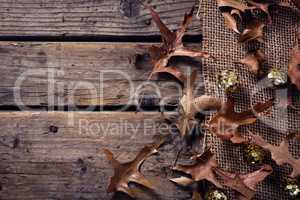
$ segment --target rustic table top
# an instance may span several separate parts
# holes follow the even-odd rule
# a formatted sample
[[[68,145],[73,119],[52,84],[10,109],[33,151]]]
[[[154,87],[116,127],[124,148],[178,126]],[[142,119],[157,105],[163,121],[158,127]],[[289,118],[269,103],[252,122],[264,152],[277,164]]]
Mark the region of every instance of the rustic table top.
[[[104,156],[103,149],[107,148],[114,152],[120,161],[128,161],[160,131],[157,127],[162,125],[161,114],[158,110],[159,106],[170,106],[170,110],[174,110],[182,93],[181,84],[169,78],[156,77],[148,83],[150,87],[149,99],[143,104],[147,111],[137,111],[136,107],[137,97],[131,94],[138,90],[148,79],[152,66],[146,49],[160,40],[158,29],[152,21],[149,12],[134,0],[14,0],[0,0],[0,126],[2,130],[0,134],[0,199],[6,200],[77,199],[110,199],[114,196],[105,191],[113,170]],[[158,188],[155,195],[151,193],[141,194],[140,199],[159,199],[163,200],[188,199],[190,195],[189,191],[180,190],[167,179],[173,175],[170,169],[176,156],[174,145],[165,145],[158,156],[149,158],[143,167],[143,173],[150,179],[156,181]],[[177,29],[181,23],[184,15],[195,4],[195,0],[152,0],[151,4],[159,14],[168,27],[173,30]],[[185,38],[188,45],[196,49],[201,49],[201,21],[195,16]],[[196,58],[190,63],[185,62],[184,58],[177,58],[178,67],[192,66],[201,72],[201,61]],[[118,196],[114,199],[128,199],[125,195]],[[156,93],[151,90],[151,84],[155,84]],[[167,99],[161,103],[157,99]]]

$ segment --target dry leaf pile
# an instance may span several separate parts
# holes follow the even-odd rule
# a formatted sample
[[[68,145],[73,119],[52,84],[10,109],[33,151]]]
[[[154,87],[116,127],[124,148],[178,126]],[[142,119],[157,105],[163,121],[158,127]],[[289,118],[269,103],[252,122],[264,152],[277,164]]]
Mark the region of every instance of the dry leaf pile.
[[[235,101],[231,93],[227,93],[227,99],[226,103],[215,97],[204,95],[195,98],[194,89],[197,76],[196,70],[189,74],[185,74],[178,69],[169,65],[170,58],[174,56],[182,56],[206,58],[213,58],[208,53],[189,49],[183,46],[182,38],[192,20],[194,8],[191,9],[190,13],[185,15],[180,29],[172,32],[162,21],[159,16],[149,4],[142,3],[149,11],[161,34],[162,40],[162,46],[152,46],[149,50],[154,66],[149,79],[158,73],[167,73],[172,75],[182,82],[184,87],[184,94],[180,101],[178,114],[174,122],[183,141],[192,134],[194,127],[204,125],[195,116],[200,113],[206,115],[209,110],[215,112],[204,127],[217,136],[221,141],[225,141],[235,145],[255,145],[270,153],[272,159],[279,166],[286,164],[290,165],[293,170],[289,176],[291,178],[300,178],[300,160],[293,157],[289,151],[289,144],[288,139],[300,140],[300,133],[296,132],[283,139],[282,143],[278,146],[270,144],[260,136],[251,133],[249,139],[241,134],[240,128],[245,125],[253,125],[258,119],[258,115],[270,110],[274,103],[274,99],[256,104],[247,110],[240,112],[235,111]],[[236,192],[236,200],[251,200],[255,195],[257,185],[265,180],[273,171],[271,165],[262,162],[255,171],[245,174],[237,172],[230,172],[220,167],[212,151],[208,148],[202,153],[198,153],[190,158],[190,164],[175,164],[171,169],[175,172],[182,172],[181,176],[169,179],[180,187],[187,187],[191,189],[194,200],[206,199],[211,200],[213,193],[204,195],[197,187],[202,183],[208,184],[210,188],[222,191],[225,188],[229,188]],[[292,3],[299,8],[299,1],[293,0],[288,4],[280,4],[270,0],[249,0],[245,2],[240,0],[217,0],[219,9],[227,27],[239,35],[238,42],[244,43],[254,41],[263,42],[264,28],[272,23],[270,11],[271,6],[291,6]],[[166,141],[163,139],[156,143],[144,147],[132,162],[121,163],[115,159],[113,154],[108,150],[103,151],[115,172],[110,182],[107,192],[123,192],[134,198],[135,194],[128,184],[134,182],[155,191],[155,185],[146,179],[140,170],[141,166],[147,158],[157,152],[158,148]],[[252,74],[260,75],[262,67],[267,61],[262,48],[247,53],[238,63],[246,65]],[[290,61],[288,65],[288,75],[291,83],[300,91],[300,51],[295,47],[292,51]],[[256,18],[253,13],[256,9],[267,15],[267,23]],[[240,30],[239,22],[244,23],[244,29]],[[225,200],[224,194],[222,192],[217,195]],[[244,17],[250,14],[250,18]]]
[[[218,0],[218,6],[221,13],[224,18],[224,22],[227,28],[232,30],[238,34],[239,34],[238,42],[242,43],[246,43],[256,41],[263,43],[264,41],[264,30],[268,25],[272,25],[272,18],[270,12],[270,8],[275,6],[280,7],[292,8],[294,4],[298,9],[300,2],[296,0],[292,0],[288,3],[285,3],[273,0],[246,0],[246,4],[243,0]],[[238,62],[247,66],[250,72],[256,75],[261,75],[261,68],[267,61],[263,52],[263,49],[258,49],[247,53],[247,55]],[[298,47],[295,47],[291,53],[290,63],[287,63],[289,69],[288,74],[276,75],[274,76],[284,76],[288,76],[292,85],[296,86],[296,89],[300,90],[300,74],[299,63],[300,59]],[[253,13],[256,9],[266,14],[268,19],[267,22],[263,20],[256,17]],[[285,85],[288,80],[283,77],[282,80],[277,83],[271,85],[273,86],[278,86]],[[239,27],[244,29],[241,31],[237,28]],[[269,74],[270,77],[275,75]]]
[[[161,20],[159,16],[152,7],[145,3],[141,3],[149,10],[153,20],[157,26],[160,32],[163,43],[161,46],[152,46],[149,50],[150,55],[152,59],[152,62],[154,66],[152,71],[149,77],[150,80],[154,74],[161,73],[166,73],[170,74],[182,82],[185,81],[186,77],[182,71],[177,68],[172,66],[168,66],[168,63],[171,57],[176,56],[201,57],[199,58],[210,58],[211,56],[206,52],[196,51],[188,48],[183,45],[182,39],[188,27],[192,20],[194,10],[194,6],[191,10],[190,13],[185,15],[180,29],[176,31],[171,31]]]
[[[268,102],[263,103],[259,103],[253,106],[253,108],[239,113],[235,112],[234,99],[231,97],[229,97],[228,100],[221,108],[212,118],[209,122],[208,127],[211,131],[213,133],[218,137],[223,140],[228,140],[233,143],[238,144],[247,142],[247,139],[243,138],[239,132],[239,127],[243,125],[247,125],[254,124],[257,120],[257,114],[265,111],[270,108],[273,104],[273,100],[269,100]]]

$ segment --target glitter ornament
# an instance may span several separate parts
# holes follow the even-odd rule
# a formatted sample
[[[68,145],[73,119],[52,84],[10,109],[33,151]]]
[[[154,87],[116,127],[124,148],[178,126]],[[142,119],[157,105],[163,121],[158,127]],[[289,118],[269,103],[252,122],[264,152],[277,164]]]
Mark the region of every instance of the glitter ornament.
[[[268,82],[268,86],[271,87],[277,87],[282,86],[286,84],[287,84],[288,80],[288,78],[287,74],[282,71],[278,69],[273,68],[273,69],[270,70],[267,76]]]
[[[299,182],[295,179],[287,178],[285,189],[288,193],[291,198],[295,199],[300,197],[300,187]]]
[[[206,200],[227,200],[229,199],[224,192],[221,191],[217,189],[213,189],[215,190],[211,190],[206,194],[205,199]]]
[[[254,144],[249,144],[245,146],[244,153],[244,158],[247,163],[251,165],[255,166],[263,164],[264,159],[265,157],[265,153],[263,149],[259,146]]]
[[[218,74],[217,79],[218,83],[218,87],[225,90],[227,92],[233,92],[237,89],[238,79],[238,78],[235,72],[227,70],[225,70]]]

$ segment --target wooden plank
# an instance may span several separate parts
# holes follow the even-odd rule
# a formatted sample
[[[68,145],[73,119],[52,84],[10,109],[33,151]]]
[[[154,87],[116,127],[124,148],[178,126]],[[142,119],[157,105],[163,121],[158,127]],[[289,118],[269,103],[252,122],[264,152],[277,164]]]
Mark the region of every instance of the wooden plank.
[[[1,72],[0,87],[0,105],[28,105],[32,106],[49,105],[131,105],[135,104],[137,100],[142,88],[146,89],[150,97],[156,96],[161,98],[161,104],[166,104],[178,101],[182,94],[182,86],[171,78],[162,76],[157,80],[146,83],[149,75],[152,69],[152,65],[149,58],[146,53],[146,49],[152,44],[120,43],[50,43],[36,42],[30,43],[0,42],[0,68]],[[198,81],[203,82],[200,75],[201,67],[200,59],[178,58],[174,65],[186,70],[190,67],[199,70],[199,77]],[[200,44],[194,44],[192,47],[200,49]]]
[[[154,135],[169,133],[168,126],[162,123],[159,113],[128,113],[66,112],[0,112],[0,126],[2,130],[0,134],[0,199],[10,200],[27,199],[35,200],[46,199],[111,199],[111,195],[105,192],[109,177],[114,173],[103,153],[103,148],[108,148],[113,151],[120,161],[125,162],[134,158],[138,151],[147,144],[152,143]],[[175,159],[178,145],[168,143],[161,148],[160,153],[147,159],[142,168],[142,172],[152,181],[157,181],[156,195],[143,193],[143,199],[159,199],[163,200],[174,199],[185,199],[189,198],[188,192],[184,192],[167,180],[174,175],[170,169]]]
[[[99,36],[103,35],[126,36],[134,36],[159,35],[155,25],[152,21],[148,11],[138,4],[136,0],[112,0],[108,1],[100,0],[49,0],[45,1],[29,0],[0,0],[0,36]],[[160,14],[164,22],[172,29],[177,29],[183,20],[184,13],[188,12],[195,3],[194,0],[154,0],[150,3]],[[190,35],[200,34],[201,27],[200,22],[196,17],[189,30]]]

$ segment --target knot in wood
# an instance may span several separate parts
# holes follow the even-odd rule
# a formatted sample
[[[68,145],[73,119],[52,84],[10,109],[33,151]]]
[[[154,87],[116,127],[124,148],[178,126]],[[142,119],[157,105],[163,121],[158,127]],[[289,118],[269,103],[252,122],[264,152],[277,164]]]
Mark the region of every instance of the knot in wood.
[[[136,0],[121,0],[120,3],[120,11],[122,15],[126,17],[131,18],[138,16],[139,14],[140,5],[138,1]]]
[[[49,125],[49,132],[53,133],[57,133],[59,128],[56,126],[51,125],[50,127]]]

